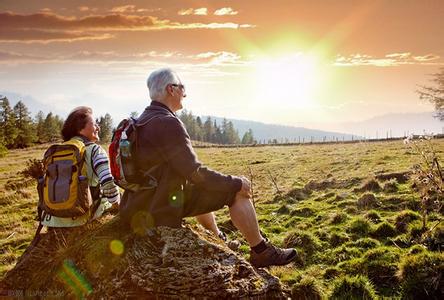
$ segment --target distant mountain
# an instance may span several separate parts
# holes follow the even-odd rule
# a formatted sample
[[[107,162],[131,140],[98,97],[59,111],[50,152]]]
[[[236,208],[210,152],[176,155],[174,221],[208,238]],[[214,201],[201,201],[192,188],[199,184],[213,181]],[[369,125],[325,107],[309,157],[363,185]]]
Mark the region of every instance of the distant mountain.
[[[226,119],[232,122],[234,126],[239,133],[240,139],[246,131],[251,128],[255,139],[259,142],[266,142],[275,139],[279,142],[311,142],[309,141],[317,142],[325,140],[327,141],[338,140],[350,140],[358,138],[350,134],[306,128],[272,124],[268,124],[260,122],[244,120],[230,119]],[[210,116],[213,121],[214,119],[219,126],[222,122],[223,118],[220,117]],[[202,121],[205,122],[208,116],[201,116]]]
[[[351,133],[364,136],[368,138],[383,138],[391,134],[392,137],[397,137],[415,133],[413,134],[435,133],[444,133],[444,123],[433,117],[435,112],[425,112],[421,113],[404,113],[388,114],[376,117],[360,122],[352,122],[337,124],[330,127],[342,132]]]

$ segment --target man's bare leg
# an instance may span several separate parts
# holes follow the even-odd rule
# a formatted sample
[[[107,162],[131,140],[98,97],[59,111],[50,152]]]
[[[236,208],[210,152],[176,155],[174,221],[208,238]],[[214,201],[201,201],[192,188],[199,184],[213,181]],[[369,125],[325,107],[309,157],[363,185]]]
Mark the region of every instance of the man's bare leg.
[[[249,198],[242,195],[237,194],[234,202],[229,209],[232,222],[240,231],[251,247],[255,246],[262,242],[263,238],[260,233],[255,210]]]
[[[210,213],[203,214],[195,216],[196,220],[206,229],[211,231],[217,236],[219,236],[220,231],[219,231],[215,218],[214,213],[210,212]]]

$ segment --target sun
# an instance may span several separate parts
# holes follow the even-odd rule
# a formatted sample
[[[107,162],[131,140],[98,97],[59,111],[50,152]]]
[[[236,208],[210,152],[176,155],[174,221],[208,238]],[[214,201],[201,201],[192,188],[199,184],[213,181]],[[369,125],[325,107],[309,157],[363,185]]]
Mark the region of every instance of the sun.
[[[299,53],[298,54],[262,59],[256,63],[255,74],[256,80],[256,99],[262,102],[270,102],[283,105],[288,108],[308,108],[316,105],[315,96],[316,92],[319,88],[318,84],[320,80],[320,75],[317,71],[317,63],[316,58]]]

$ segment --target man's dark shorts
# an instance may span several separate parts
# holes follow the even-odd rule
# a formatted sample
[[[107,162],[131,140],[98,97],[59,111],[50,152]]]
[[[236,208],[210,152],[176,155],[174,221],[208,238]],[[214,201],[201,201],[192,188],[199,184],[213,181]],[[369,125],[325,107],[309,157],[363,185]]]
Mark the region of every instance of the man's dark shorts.
[[[222,208],[226,205],[229,207],[234,203],[235,197],[237,192],[229,192],[211,191],[200,188],[192,184],[190,184],[185,186],[184,190],[183,217],[187,217],[199,215],[211,212],[216,211]]]

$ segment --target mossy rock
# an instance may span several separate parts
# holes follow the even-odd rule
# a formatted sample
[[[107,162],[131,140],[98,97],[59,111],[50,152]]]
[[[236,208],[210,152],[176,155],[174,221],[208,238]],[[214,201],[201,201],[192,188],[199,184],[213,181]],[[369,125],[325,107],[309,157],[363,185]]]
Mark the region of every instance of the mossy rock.
[[[334,281],[333,284],[332,292],[330,295],[329,299],[336,300],[355,300],[359,299],[366,300],[372,300],[377,299],[376,293],[372,284],[366,277],[362,276],[358,276],[352,277],[348,276],[344,276]]]
[[[424,251],[415,255],[408,255],[402,258],[397,275],[402,287],[402,295],[403,299],[444,299],[444,253],[437,253]]]
[[[279,280],[262,269],[255,269],[241,257],[232,251],[216,236],[197,227],[174,228],[160,227],[147,230],[143,235],[133,234],[131,230],[119,222],[117,217],[107,223],[83,232],[71,234],[65,245],[56,243],[57,235],[45,234],[37,247],[29,248],[17,265],[7,274],[0,284],[2,290],[40,291],[47,295],[52,295],[59,290],[62,294],[57,298],[82,298],[86,296],[90,299],[117,298],[173,298],[177,299],[190,298],[241,298],[258,297],[263,299],[284,297]]]
[[[291,299],[310,300],[319,300],[324,299],[324,294],[320,284],[316,278],[309,276],[305,276],[307,277],[303,277],[301,281],[293,285],[291,292]]]

